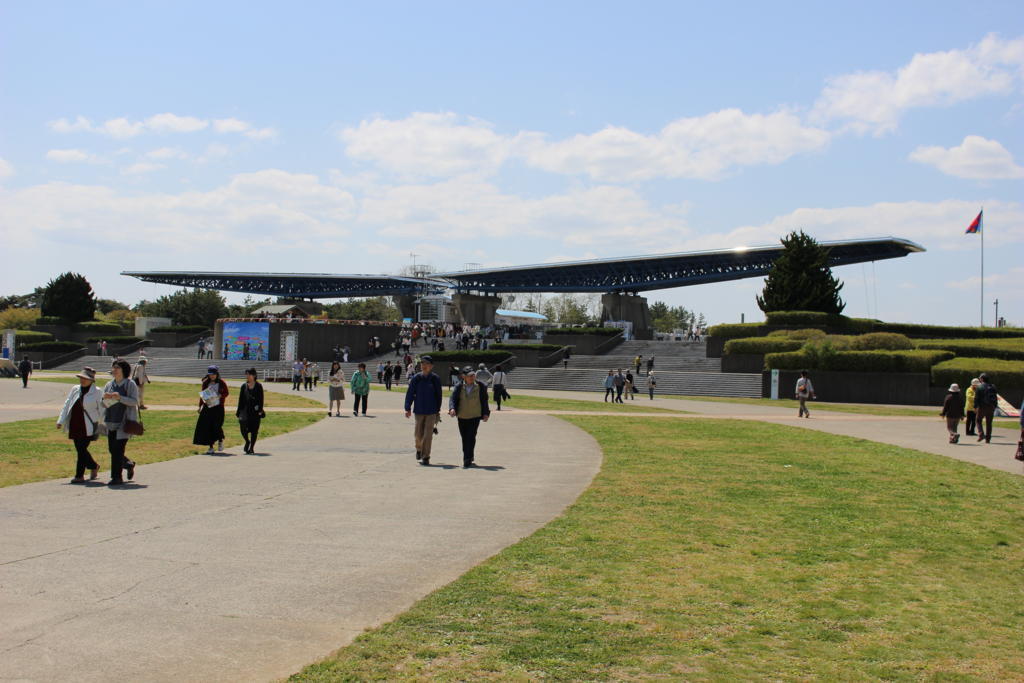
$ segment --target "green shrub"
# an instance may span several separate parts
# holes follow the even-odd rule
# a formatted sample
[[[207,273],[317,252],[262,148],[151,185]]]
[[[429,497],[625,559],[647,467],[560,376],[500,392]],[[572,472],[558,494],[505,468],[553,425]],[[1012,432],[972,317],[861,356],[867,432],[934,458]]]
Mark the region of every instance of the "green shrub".
[[[543,344],[539,343],[533,344],[514,344],[497,343],[489,345],[488,350],[499,350],[516,352],[514,351],[518,350],[547,351],[553,352],[565,348],[561,345],[555,344]]]
[[[832,326],[836,326],[843,317],[815,311],[775,311],[766,313],[766,323],[770,325],[798,325],[819,327]]]
[[[153,333],[177,333],[182,334],[187,333],[200,334],[211,329],[207,326],[203,325],[181,325],[177,326],[166,326],[156,327],[150,330]]]
[[[999,391],[1024,391],[1024,360],[1004,360],[987,358],[958,357],[935,365],[931,369],[931,382],[933,386],[947,386],[955,381],[963,389],[969,386],[971,380],[984,372]]]
[[[764,337],[742,338],[729,340],[724,346],[723,353],[727,355],[740,354],[762,354],[792,351],[797,351],[804,345],[802,340],[768,336]]]
[[[19,346],[26,343],[34,343],[52,341],[54,338],[53,334],[46,332],[27,330],[16,330],[15,333],[16,342]]]
[[[764,325],[760,323],[740,323],[738,324],[723,324],[715,325],[709,328],[707,334],[708,336],[723,339],[730,339],[765,336],[769,329]]]
[[[929,371],[933,365],[951,359],[952,353],[939,350],[889,351],[839,351],[826,344],[813,349],[806,347],[798,352],[774,353],[765,356],[766,368],[791,370],[810,369],[845,372],[913,372],[924,373]]]
[[[143,338],[132,336],[113,336],[111,337],[91,337],[87,339],[87,342],[94,343],[102,341],[106,341],[110,344],[125,345],[134,344],[143,341]]]
[[[19,345],[18,352],[24,351],[28,352],[35,351],[40,352],[63,351],[69,352],[79,350],[85,348],[85,345],[77,342],[63,341],[44,341]]]
[[[1006,360],[1024,360],[1024,338],[1011,338],[1009,339],[954,339],[946,340],[940,339],[920,340],[915,343],[917,348],[926,349],[942,349],[951,351],[961,357],[994,358]]]
[[[449,351],[433,352],[429,354],[435,362],[440,362],[495,363],[503,361],[511,357],[512,354],[506,351],[478,350],[457,350]]]
[[[121,332],[123,328],[119,324],[94,320],[82,322],[75,324],[73,329],[76,331],[86,331],[91,332],[117,334]]]
[[[890,323],[880,322],[875,324],[875,331],[894,332],[917,338],[927,338],[972,339],[987,338],[992,339],[1003,338],[1024,337],[1024,329],[1018,328],[994,328],[943,326],[906,323]]]
[[[36,320],[35,324],[42,325],[66,325],[71,324],[61,318],[56,316],[41,316]]]
[[[545,335],[582,335],[613,336],[620,334],[624,331],[618,328],[598,327],[573,327],[569,328],[555,328],[546,330]]]
[[[852,337],[850,341],[851,350],[909,350],[915,347],[907,336],[889,332],[874,332]]]
[[[826,336],[825,330],[813,328],[805,328],[794,330],[776,330],[768,334],[769,337],[781,337],[798,340],[807,340]]]

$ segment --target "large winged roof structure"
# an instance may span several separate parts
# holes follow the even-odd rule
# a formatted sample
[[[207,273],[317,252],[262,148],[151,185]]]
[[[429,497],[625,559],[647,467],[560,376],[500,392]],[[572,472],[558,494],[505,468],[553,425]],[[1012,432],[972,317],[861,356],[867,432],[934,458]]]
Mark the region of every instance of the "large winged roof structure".
[[[121,274],[154,283],[293,298],[330,298],[380,296],[413,296],[454,290],[461,293],[491,294],[525,292],[556,292],[633,293],[764,276],[783,249],[780,245],[697,252],[674,253],[438,273],[423,277],[381,275],[164,271],[126,271]],[[902,257],[925,249],[910,240],[889,237],[883,238],[825,242],[820,243],[830,251],[830,265],[837,266]]]

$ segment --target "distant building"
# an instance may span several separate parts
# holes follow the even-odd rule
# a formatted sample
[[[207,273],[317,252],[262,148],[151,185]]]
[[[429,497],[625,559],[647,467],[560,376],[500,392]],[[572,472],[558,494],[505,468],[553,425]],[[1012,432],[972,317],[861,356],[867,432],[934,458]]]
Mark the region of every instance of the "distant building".
[[[495,311],[495,324],[508,326],[525,325],[536,326],[546,324],[548,320],[547,316],[534,312],[499,309]]]

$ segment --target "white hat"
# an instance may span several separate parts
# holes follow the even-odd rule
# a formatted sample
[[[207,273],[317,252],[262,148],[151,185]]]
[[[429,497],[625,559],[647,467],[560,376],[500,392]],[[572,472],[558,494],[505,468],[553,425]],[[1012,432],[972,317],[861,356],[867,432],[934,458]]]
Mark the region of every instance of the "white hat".
[[[960,388],[958,384],[956,383],[952,383],[947,391],[952,392],[959,392]]]

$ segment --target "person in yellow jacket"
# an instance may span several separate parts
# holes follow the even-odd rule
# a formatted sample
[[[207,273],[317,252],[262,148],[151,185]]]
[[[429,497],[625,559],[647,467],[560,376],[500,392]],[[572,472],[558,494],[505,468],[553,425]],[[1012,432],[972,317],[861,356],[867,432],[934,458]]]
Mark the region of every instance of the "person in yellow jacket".
[[[971,380],[971,384],[965,393],[966,429],[966,434],[971,436],[975,435],[976,417],[975,401],[976,395],[976,389],[980,382],[977,378]]]

